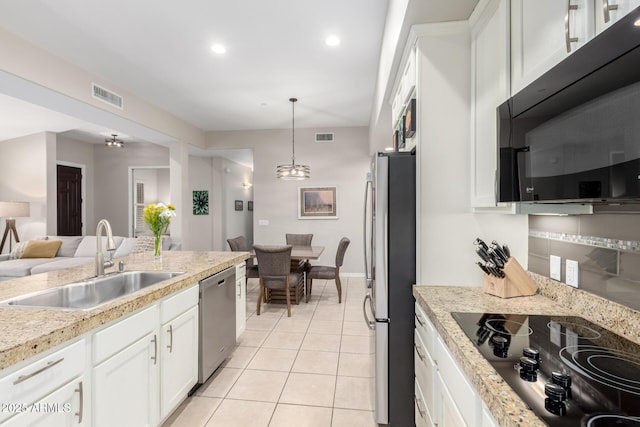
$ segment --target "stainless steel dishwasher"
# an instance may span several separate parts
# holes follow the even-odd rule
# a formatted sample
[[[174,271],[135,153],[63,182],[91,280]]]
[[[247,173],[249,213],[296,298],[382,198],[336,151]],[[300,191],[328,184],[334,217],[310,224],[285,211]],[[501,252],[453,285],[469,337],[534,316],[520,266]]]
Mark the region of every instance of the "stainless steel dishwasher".
[[[199,376],[198,380],[200,384],[204,383],[211,375],[230,354],[233,350],[236,343],[236,323],[235,276],[235,267],[231,267],[200,281],[199,322]]]

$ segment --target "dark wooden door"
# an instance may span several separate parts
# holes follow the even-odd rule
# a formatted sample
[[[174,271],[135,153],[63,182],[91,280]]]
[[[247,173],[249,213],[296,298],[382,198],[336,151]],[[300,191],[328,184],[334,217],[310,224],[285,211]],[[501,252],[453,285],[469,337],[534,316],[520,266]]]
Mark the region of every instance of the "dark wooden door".
[[[57,234],[64,236],[75,236],[82,235],[82,174],[80,168],[61,165],[57,165]]]

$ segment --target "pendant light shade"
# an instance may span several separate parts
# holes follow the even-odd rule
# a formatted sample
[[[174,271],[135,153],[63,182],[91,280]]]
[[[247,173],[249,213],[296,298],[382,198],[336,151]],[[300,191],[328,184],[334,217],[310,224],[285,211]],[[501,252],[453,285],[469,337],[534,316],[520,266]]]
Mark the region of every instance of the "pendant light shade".
[[[290,164],[282,164],[277,166],[276,171],[277,178],[287,180],[298,180],[310,178],[310,167],[307,165],[300,165],[295,163],[295,102],[297,102],[297,98],[290,98],[289,100],[292,104],[292,158]]]

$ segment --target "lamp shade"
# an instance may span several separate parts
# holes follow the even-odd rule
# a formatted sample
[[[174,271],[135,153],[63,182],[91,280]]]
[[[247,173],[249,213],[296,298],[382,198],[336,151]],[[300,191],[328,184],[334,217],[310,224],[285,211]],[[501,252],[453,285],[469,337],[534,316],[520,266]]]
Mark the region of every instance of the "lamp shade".
[[[0,202],[0,217],[26,217],[30,216],[30,202]]]

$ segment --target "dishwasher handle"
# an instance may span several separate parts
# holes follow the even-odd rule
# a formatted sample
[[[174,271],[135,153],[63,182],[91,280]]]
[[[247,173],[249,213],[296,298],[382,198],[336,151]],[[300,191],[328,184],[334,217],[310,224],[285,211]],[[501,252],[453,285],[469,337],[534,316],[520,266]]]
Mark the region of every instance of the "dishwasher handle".
[[[201,290],[206,290],[212,287],[219,287],[223,286],[228,283],[233,282],[235,285],[235,267],[230,267],[223,271],[213,275],[200,281]]]

